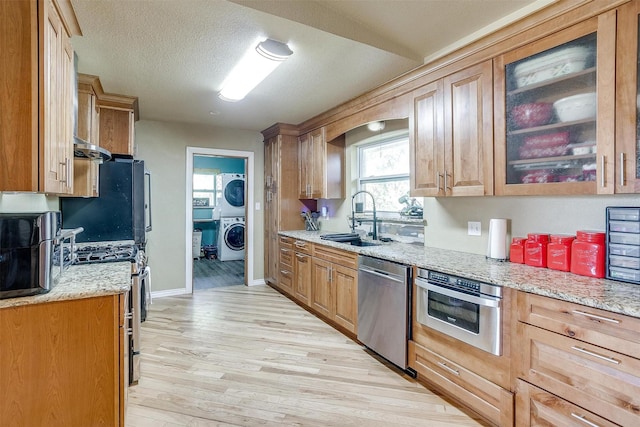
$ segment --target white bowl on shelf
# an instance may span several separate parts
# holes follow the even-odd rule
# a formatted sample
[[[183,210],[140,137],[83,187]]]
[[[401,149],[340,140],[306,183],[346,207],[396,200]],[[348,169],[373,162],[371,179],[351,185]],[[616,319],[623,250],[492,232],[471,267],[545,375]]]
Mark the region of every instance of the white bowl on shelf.
[[[556,115],[561,122],[567,122],[591,119],[596,117],[597,109],[597,101],[596,92],[590,92],[588,93],[580,94],[567,97],[558,100],[553,104]]]

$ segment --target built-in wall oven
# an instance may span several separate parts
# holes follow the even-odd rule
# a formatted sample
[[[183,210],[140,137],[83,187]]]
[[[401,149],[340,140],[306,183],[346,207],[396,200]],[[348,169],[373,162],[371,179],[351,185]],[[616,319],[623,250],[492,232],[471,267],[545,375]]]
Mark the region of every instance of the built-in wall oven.
[[[439,272],[422,269],[418,269],[415,281],[417,288],[416,312],[417,320],[420,324],[452,337],[480,349],[498,356],[502,355],[502,287],[478,281]]]

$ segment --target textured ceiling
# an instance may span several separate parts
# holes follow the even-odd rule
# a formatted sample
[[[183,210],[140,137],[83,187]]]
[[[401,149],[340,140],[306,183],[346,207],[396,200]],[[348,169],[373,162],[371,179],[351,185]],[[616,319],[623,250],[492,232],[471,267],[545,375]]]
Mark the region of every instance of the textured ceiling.
[[[422,64],[424,60],[463,38],[510,14],[507,20],[523,15],[551,1],[549,0],[330,0],[72,0],[84,36],[71,39],[79,58],[79,72],[99,76],[105,91],[139,97],[140,119],[206,124],[243,129],[262,130],[276,122],[297,124]],[[219,100],[216,95],[226,75],[243,54],[261,36],[288,42],[294,54],[242,101],[230,103]]]

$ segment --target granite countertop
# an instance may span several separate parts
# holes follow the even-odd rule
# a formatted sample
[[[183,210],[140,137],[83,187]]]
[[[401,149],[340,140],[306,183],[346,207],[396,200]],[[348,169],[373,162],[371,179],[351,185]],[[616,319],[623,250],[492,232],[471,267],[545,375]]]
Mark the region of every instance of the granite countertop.
[[[461,276],[537,294],[631,316],[640,317],[640,286],[623,282],[586,277],[544,268],[538,268],[525,265],[486,259],[483,255],[427,247],[419,245],[392,242],[386,243],[380,242],[379,246],[360,247],[324,240],[319,237],[329,231],[283,231],[278,234],[290,237],[401,263]]]
[[[4,308],[66,300],[80,299],[124,293],[131,288],[131,261],[119,262],[99,263],[79,265],[73,265],[64,271],[59,281],[48,293],[32,296],[0,299],[0,309]]]

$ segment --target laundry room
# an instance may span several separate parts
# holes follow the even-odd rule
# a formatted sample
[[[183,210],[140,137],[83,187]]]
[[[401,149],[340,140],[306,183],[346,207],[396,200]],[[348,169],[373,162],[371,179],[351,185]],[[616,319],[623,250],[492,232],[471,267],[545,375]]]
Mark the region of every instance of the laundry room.
[[[246,166],[244,158],[218,156],[196,155],[193,160],[193,290],[216,287],[236,285],[244,283],[245,258],[245,206]]]

